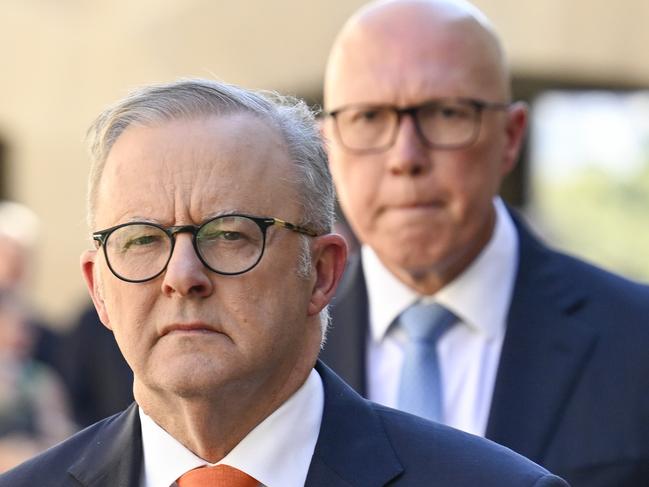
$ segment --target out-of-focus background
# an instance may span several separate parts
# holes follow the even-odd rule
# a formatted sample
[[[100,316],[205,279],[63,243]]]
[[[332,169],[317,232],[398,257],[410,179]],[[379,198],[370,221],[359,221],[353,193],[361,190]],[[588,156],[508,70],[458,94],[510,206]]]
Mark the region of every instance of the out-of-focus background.
[[[275,0],[271,1],[155,0],[92,2],[77,0],[2,0],[0,23],[0,198],[14,199],[31,207],[41,220],[41,233],[35,251],[36,269],[33,275],[34,303],[52,321],[64,327],[87,299],[77,265],[79,254],[90,243],[84,217],[86,180],[88,167],[83,138],[87,126],[101,109],[137,85],[189,76],[213,77],[255,88],[273,89],[301,96],[316,104],[320,100],[322,75],[329,46],[343,21],[363,2],[359,0]],[[491,17],[502,36],[511,63],[516,97],[528,100],[534,113],[528,144],[520,169],[504,188],[509,200],[528,209],[541,232],[563,247],[642,280],[649,279],[649,39],[649,2],[642,0],[544,0],[540,3],[505,0],[476,0],[476,4]]]

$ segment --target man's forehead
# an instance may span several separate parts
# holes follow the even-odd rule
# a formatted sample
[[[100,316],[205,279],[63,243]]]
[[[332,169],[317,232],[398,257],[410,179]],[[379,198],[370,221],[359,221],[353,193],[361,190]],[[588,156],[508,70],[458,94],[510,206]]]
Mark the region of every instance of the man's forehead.
[[[112,224],[143,216],[159,221],[174,221],[184,210],[194,221],[232,207],[254,210],[274,204],[271,196],[279,192],[286,194],[285,182],[289,179],[290,161],[283,139],[269,122],[247,114],[236,115],[212,117],[208,119],[175,120],[155,125],[130,127],[117,139],[107,159],[104,174],[99,186],[98,213],[110,220],[101,224]]]
[[[106,159],[104,171],[115,170],[116,163],[139,165],[150,162],[164,169],[180,161],[170,156],[166,157],[166,151],[173,151],[174,155],[198,161],[205,158],[206,152],[211,153],[211,159],[208,154],[206,163],[241,158],[251,154],[262,154],[270,149],[280,152],[285,149],[285,142],[279,130],[269,121],[259,116],[243,112],[183,117],[142,124],[130,124],[115,141]],[[237,163],[237,168],[244,169],[249,165]],[[124,172],[119,175],[129,176]],[[213,157],[220,155],[224,157]]]

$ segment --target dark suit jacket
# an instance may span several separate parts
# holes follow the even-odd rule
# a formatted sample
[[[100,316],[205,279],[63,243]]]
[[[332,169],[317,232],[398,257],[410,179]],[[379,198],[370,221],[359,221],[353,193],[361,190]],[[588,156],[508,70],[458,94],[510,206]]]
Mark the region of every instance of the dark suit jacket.
[[[568,487],[564,482],[533,463],[509,450],[486,440],[371,403],[361,398],[326,367],[319,363],[317,369],[324,381],[325,403],[321,428],[305,485],[309,487],[394,486],[471,487]],[[142,465],[142,449],[140,425],[136,406],[132,405],[125,412],[93,425],[65,442],[0,477],[0,487],[138,487]]]
[[[629,281],[547,248],[515,217],[520,243],[520,258],[488,423],[486,436],[526,456],[569,481],[573,487],[630,487],[649,486],[649,288]],[[352,260],[332,306],[333,325],[321,358],[361,394],[365,393],[366,338],[368,331],[367,295],[360,259]]]
[[[68,387],[69,395],[76,423],[81,427],[85,427],[125,409],[133,402],[133,375],[118,347],[112,332],[103,326],[92,303],[87,304],[74,326],[63,338],[61,349],[66,353],[63,362],[63,377]]]

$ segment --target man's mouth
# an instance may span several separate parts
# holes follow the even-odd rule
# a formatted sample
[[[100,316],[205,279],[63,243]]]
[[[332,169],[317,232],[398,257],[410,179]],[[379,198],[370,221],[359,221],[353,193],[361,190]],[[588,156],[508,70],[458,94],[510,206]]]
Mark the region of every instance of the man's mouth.
[[[179,334],[181,333],[186,334],[197,333],[195,334],[206,333],[220,333],[222,332],[215,327],[201,322],[193,322],[189,323],[176,323],[165,326],[161,332],[161,336],[165,336],[171,334]]]

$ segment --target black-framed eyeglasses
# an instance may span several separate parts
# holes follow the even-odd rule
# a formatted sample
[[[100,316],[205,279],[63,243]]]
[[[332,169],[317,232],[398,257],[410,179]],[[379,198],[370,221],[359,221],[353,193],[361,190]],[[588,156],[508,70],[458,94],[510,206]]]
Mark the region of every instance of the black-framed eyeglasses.
[[[309,236],[317,236],[318,233],[308,228],[290,223],[277,218],[259,217],[242,214],[228,214],[211,219],[200,225],[186,225],[165,227],[154,223],[144,222],[133,222],[125,223],[92,233],[93,240],[103,249],[107,264],[112,273],[121,280],[135,283],[144,282],[155,278],[164,272],[172,255],[178,233],[192,233],[194,248],[200,260],[207,268],[216,273],[226,275],[237,275],[249,271],[259,263],[265,250],[267,229],[271,226],[276,225]]]
[[[333,118],[336,137],[343,148],[354,153],[371,153],[384,151],[392,147],[396,140],[402,117],[408,114],[413,118],[418,135],[426,146],[433,149],[459,149],[472,145],[477,139],[480,129],[482,114],[484,110],[508,110],[511,104],[467,98],[440,98],[415,105],[404,107],[375,104],[358,104],[348,105],[324,114]]]

